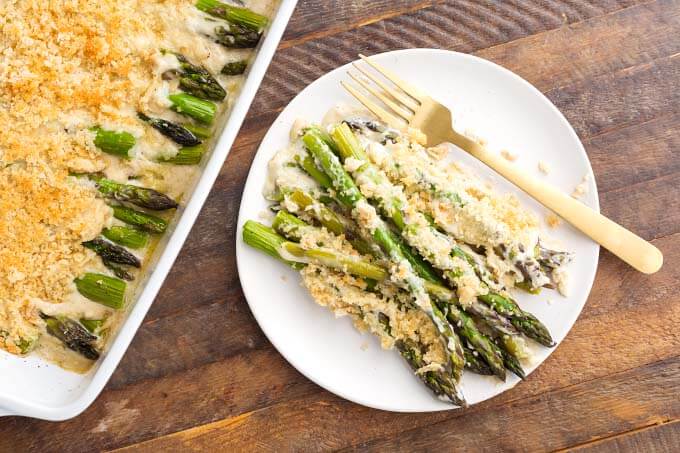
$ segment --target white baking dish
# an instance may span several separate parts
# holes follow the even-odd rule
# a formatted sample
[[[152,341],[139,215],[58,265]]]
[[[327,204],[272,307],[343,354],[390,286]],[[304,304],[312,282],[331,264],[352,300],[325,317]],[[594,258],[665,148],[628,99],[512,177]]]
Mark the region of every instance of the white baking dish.
[[[0,416],[18,415],[57,421],[74,417],[86,409],[100,393],[119,363],[158,292],[200,211],[225,160],[276,49],[296,4],[298,0],[281,0],[278,10],[265,34],[250,68],[238,98],[229,115],[222,120],[224,126],[211,155],[204,165],[202,173],[196,182],[192,194],[181,213],[170,227],[170,232],[164,238],[149,264],[149,268],[154,270],[140,285],[135,297],[137,299],[106,354],[88,374],[82,375],[69,372],[35,357],[17,357],[0,350]]]

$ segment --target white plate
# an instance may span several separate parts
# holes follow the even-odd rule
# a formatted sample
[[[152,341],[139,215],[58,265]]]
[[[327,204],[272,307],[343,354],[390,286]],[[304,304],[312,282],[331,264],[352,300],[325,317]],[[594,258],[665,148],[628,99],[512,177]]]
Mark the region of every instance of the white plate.
[[[285,29],[298,0],[282,0],[251,65],[238,98],[229,114],[222,118],[223,129],[207,162],[203,163],[202,173],[195,183],[192,194],[181,215],[174,219],[151,260],[149,268],[154,270],[140,286],[134,296],[135,302],[105,356],[97,363],[92,371],[84,375],[68,372],[35,356],[18,357],[0,350],[0,417],[8,415],[18,415],[51,420],[63,420],[76,416],[90,405],[100,393],[116,368],[150,307],[195,221],[226,158]]]
[[[434,398],[413,374],[396,351],[382,351],[377,340],[368,334],[360,334],[352,326],[348,318],[337,319],[327,310],[315,304],[299,283],[299,276],[284,265],[247,246],[240,236],[243,223],[249,219],[259,220],[267,205],[261,194],[269,159],[288,142],[289,130],[296,117],[319,122],[324,114],[338,102],[355,102],[340,88],[339,81],[346,79],[347,65],[327,74],[304,89],[281,113],[265,137],[254,160],[243,194],[238,224],[237,259],[241,283],[252,312],[269,340],[290,363],[308,378],[330,391],[354,402],[378,409],[405,412],[445,410],[453,407]],[[488,140],[489,149],[495,150],[508,149],[519,156],[515,164],[538,176],[537,161],[542,160],[553,169],[544,179],[570,193],[587,174],[589,190],[583,201],[588,205],[599,210],[596,188],[588,158],[576,134],[562,115],[539,91],[518,76],[499,66],[474,56],[441,50],[413,49],[380,54],[372,58],[412,83],[427,90],[433,97],[452,108],[458,131],[470,131]],[[577,318],[589,294],[597,267],[599,247],[569,226],[563,225],[548,233],[577,255],[570,267],[570,295],[566,298],[547,290],[536,296],[517,294],[521,306],[533,313],[547,325],[556,341],[561,342]],[[499,394],[518,383],[519,379],[509,373],[507,382],[502,383],[494,378],[464,373],[462,388],[468,402],[474,404]],[[516,193],[523,204],[544,218],[547,211],[514,187],[460,150],[455,150],[455,156],[493,182],[499,191]],[[533,365],[525,367],[528,374],[554,350],[536,346],[536,359]]]

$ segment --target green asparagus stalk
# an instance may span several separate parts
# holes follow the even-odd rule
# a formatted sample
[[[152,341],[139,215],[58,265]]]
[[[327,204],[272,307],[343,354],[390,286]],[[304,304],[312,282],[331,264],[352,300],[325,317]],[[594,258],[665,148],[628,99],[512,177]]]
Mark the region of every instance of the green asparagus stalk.
[[[453,305],[449,305],[441,309],[445,312],[450,323],[455,326],[458,334],[464,338],[471,344],[473,349],[480,355],[489,366],[495,376],[504,382],[506,375],[502,355],[497,352],[492,343],[487,337],[480,333],[471,317],[464,312]]]
[[[260,33],[239,25],[231,24],[227,26],[217,26],[214,30],[216,42],[227,48],[253,48],[257,46],[261,37]]]
[[[113,212],[113,216],[117,219],[130,225],[133,225],[145,231],[159,234],[164,232],[167,227],[167,222],[163,219],[146,213],[122,206],[112,206]]]
[[[103,260],[103,264],[118,278],[128,281],[134,281],[134,276],[124,268],[117,264],[107,260]]]
[[[96,334],[100,331],[104,324],[105,320],[101,319],[89,319],[82,318],[79,323],[88,330],[91,334]]]
[[[520,331],[544,346],[551,347],[556,345],[546,327],[536,318],[531,314],[522,310],[512,299],[496,294],[488,294],[479,297],[482,301],[486,303],[497,312],[502,315],[509,318],[514,326]]]
[[[96,253],[106,262],[122,264],[128,265],[139,268],[141,264],[140,260],[136,256],[129,252],[124,248],[104,240],[101,238],[96,238],[82,243],[83,246],[94,251]]]
[[[152,210],[164,210],[176,208],[178,203],[166,195],[156,190],[128,184],[124,184],[94,175],[90,175],[90,178],[95,181],[98,191],[106,197],[117,201],[130,203],[140,207]]]
[[[146,122],[155,129],[178,144],[184,146],[194,146],[198,145],[202,142],[195,133],[187,127],[183,126],[161,118],[152,118],[143,113],[138,112],[138,116],[142,121]]]
[[[502,339],[497,340],[501,345],[492,342],[492,347],[495,349],[496,353],[501,355],[503,359],[504,365],[507,369],[511,371],[521,379],[525,379],[525,373],[518,359],[510,352],[506,346],[502,344]]]
[[[244,242],[252,247],[261,251],[283,262],[297,270],[302,269],[306,264],[288,260],[282,257],[280,253],[282,244],[288,242],[285,238],[279,235],[276,231],[271,228],[254,221],[249,220],[244,224],[242,232]]]
[[[295,241],[299,242],[303,234],[303,230],[309,226],[308,224],[297,217],[283,210],[277,213],[272,223],[272,228],[286,238]]]
[[[92,127],[91,131],[95,132],[94,144],[98,148],[106,153],[126,158],[130,158],[129,151],[136,145],[136,140],[134,136],[127,132],[119,132],[102,129],[101,127]]]
[[[310,209],[312,214],[323,226],[336,235],[343,234],[345,227],[339,217],[331,210],[321,203],[318,203],[311,195],[300,190],[295,190],[284,196],[288,198],[302,210],[305,210],[315,205],[314,209]]]
[[[444,372],[427,371],[423,373],[418,373],[421,379],[435,394],[446,397],[453,403],[466,408],[467,404],[463,398],[459,396],[455,381]],[[425,366],[426,362],[424,361],[422,352],[410,341],[399,340],[395,344],[401,355],[411,366],[416,371]]]
[[[247,8],[228,5],[216,0],[197,0],[196,7],[200,10],[208,14],[225,20],[233,24],[239,25],[259,32],[267,25],[268,19],[264,16],[252,11]]]
[[[231,62],[225,64],[221,71],[222,74],[231,76],[240,75],[244,73],[247,67],[247,61],[243,60]]]
[[[481,358],[476,351],[464,346],[465,362],[465,368],[476,374],[483,375],[494,375],[493,371],[489,365],[483,360]]]
[[[460,397],[456,388],[456,384],[451,375],[446,369],[424,371],[426,372],[419,371],[426,365],[423,355],[423,346],[411,341],[399,340],[395,342],[395,346],[402,356],[425,385],[429,388],[437,395],[447,398],[453,403],[464,407],[467,403]],[[383,313],[379,313],[378,318],[386,334],[392,336],[392,332],[388,316]]]
[[[199,164],[205,151],[205,147],[202,145],[196,145],[198,146],[186,147],[181,148],[173,157],[164,157],[159,159],[159,162],[180,165],[195,165]]]
[[[125,297],[126,283],[122,280],[102,274],[91,273],[87,273],[81,277],[75,279],[75,283],[78,290],[84,297],[114,309],[122,309],[125,303]]]
[[[210,125],[214,121],[217,109],[216,105],[212,102],[191,95],[186,93],[178,93],[167,96],[172,105],[172,110],[190,117],[202,123]],[[194,146],[192,145],[184,145],[187,146]]]
[[[198,138],[202,140],[208,139],[212,134],[212,130],[208,127],[196,124],[188,123],[183,125],[184,128],[188,130],[192,133]],[[192,146],[191,144],[187,146]]]
[[[341,202],[351,208],[356,210],[358,203],[368,203],[329,146],[315,130],[309,129],[302,138],[305,145],[326,174],[331,180],[337,197]],[[464,364],[462,347],[456,334],[451,330],[445,317],[434,303],[432,303],[423,288],[422,279],[410,271],[404,282],[419,302],[424,303],[421,307],[430,316],[440,332],[447,341],[447,347],[451,355],[454,376],[460,377]],[[392,262],[408,268],[410,264],[395,241],[388,228],[381,220],[377,219],[371,232],[373,238]]]
[[[323,188],[328,189],[332,189],[332,183],[330,179],[324,172],[317,167],[312,157],[308,155],[303,159],[299,159],[298,155],[296,159],[301,168],[308,174]]]
[[[100,353],[96,348],[97,337],[89,332],[77,322],[68,318],[61,316],[54,317],[41,313],[41,317],[44,321],[47,332],[61,341],[65,346],[90,360],[96,360],[100,357]]]
[[[179,80],[179,85],[182,90],[195,96],[203,99],[217,101],[223,101],[228,93],[225,90],[210,72],[206,68],[190,63],[184,55],[174,53],[179,62],[182,73]]]
[[[102,235],[108,239],[120,245],[133,249],[138,249],[144,247],[148,241],[148,233],[134,228],[123,226],[113,226],[103,230]]]

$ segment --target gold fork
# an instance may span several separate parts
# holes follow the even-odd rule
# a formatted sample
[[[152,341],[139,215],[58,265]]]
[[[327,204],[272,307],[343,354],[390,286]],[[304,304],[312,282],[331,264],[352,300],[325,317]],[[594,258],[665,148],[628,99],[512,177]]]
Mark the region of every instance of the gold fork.
[[[452,115],[449,109],[436,101],[419,89],[398,77],[392,72],[360,54],[361,59],[384,77],[384,79],[356,62],[352,63],[354,67],[374,84],[350,72],[350,76],[363,88],[368,95],[352,84],[341,82],[342,86],[363,105],[379,118],[393,127],[400,129],[406,125],[419,129],[427,136],[427,146],[435,146],[441,143],[448,142],[458,146],[491,168],[595,241],[639,271],[650,274],[659,270],[663,262],[662,253],[653,245],[556,188],[528,175],[499,155],[492,153],[475,141],[455,131],[452,126]]]

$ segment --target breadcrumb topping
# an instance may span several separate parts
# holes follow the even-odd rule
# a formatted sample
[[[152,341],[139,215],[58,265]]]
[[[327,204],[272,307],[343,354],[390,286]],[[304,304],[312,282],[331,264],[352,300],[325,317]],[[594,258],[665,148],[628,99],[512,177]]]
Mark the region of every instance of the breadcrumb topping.
[[[139,121],[136,112],[168,112],[158,101],[162,49],[172,49],[216,72],[231,57],[247,58],[251,50],[227,51],[211,40],[196,33],[189,25],[203,14],[196,9],[194,0],[2,0],[0,4],[0,123],[3,127],[0,137],[0,347],[14,353],[23,352],[22,339],[37,337],[39,323],[37,304],[60,304],[74,289],[73,278],[98,265],[94,253],[82,247],[81,242],[95,238],[111,220],[111,210],[97,195],[93,187],[74,177],[69,173],[104,171],[110,178],[125,181],[134,174],[147,183],[147,174],[156,173],[154,187],[174,197],[181,196],[189,179],[197,170],[185,167],[174,169],[156,162],[149,150],[164,149],[174,153],[177,149],[157,132]],[[107,129],[128,131],[137,138],[133,159],[126,161],[103,154],[94,145],[92,127],[99,125]],[[223,81],[229,92],[239,87],[240,77],[233,77]],[[258,10],[269,14],[272,2],[255,1]]]

